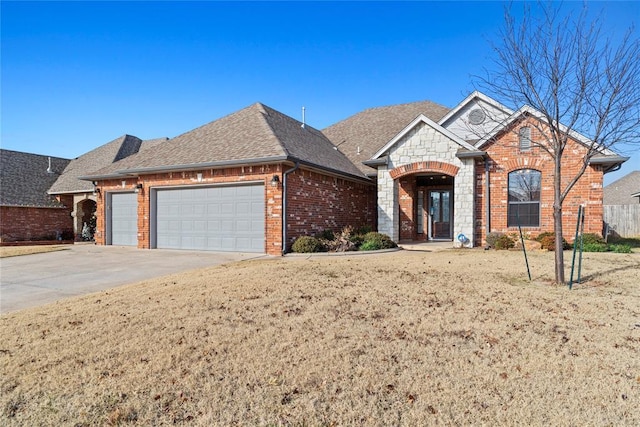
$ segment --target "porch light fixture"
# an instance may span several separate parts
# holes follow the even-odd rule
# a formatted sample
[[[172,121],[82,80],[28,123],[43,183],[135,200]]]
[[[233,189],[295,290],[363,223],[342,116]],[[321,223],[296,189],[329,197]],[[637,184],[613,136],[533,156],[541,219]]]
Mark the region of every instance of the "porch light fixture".
[[[143,187],[144,186],[140,183],[138,184],[137,184],[134,191],[136,192],[134,193],[138,193],[142,191]]]
[[[270,183],[272,187],[278,187],[280,180],[278,175],[273,175],[272,179],[271,179]]]
[[[101,191],[100,188],[94,187],[93,192],[93,196],[97,196],[100,195]]]

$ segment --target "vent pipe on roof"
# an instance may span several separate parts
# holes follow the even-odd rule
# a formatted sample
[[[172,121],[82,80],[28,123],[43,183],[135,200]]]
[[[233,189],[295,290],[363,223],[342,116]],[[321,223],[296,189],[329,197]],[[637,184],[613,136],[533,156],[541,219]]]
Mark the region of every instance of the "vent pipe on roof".
[[[49,174],[53,174],[54,173],[52,169],[51,162],[51,158],[49,155],[48,160],[48,167],[46,172]]]
[[[302,110],[302,122],[301,127],[304,128],[305,128],[305,108],[303,105]]]

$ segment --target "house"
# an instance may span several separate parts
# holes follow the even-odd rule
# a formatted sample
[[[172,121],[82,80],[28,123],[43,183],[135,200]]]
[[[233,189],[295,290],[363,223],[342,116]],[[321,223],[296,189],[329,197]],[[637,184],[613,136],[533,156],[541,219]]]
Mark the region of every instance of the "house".
[[[70,161],[66,159],[22,152],[0,149],[0,241],[3,243],[28,240],[58,240],[64,238],[72,238],[72,224],[69,205],[46,192],[58,178]]]
[[[70,161],[52,184],[48,187],[48,194],[52,195],[65,200],[65,204],[72,209],[71,215],[73,219],[73,228],[75,235],[79,236],[82,231],[84,224],[91,224],[91,219],[96,210],[96,196],[93,183],[78,178],[94,171],[105,167],[135,154],[150,148],[167,139],[163,138],[144,141],[134,136],[128,135],[123,135]]]
[[[604,211],[605,234],[621,237],[635,237],[640,236],[640,169],[632,172],[604,187],[604,199],[603,197]]]
[[[132,245],[141,248],[166,248],[285,253],[297,237],[350,225],[369,225],[399,241],[451,240],[455,246],[481,246],[488,232],[517,232],[519,224],[530,235],[553,230],[553,160],[534,143],[542,140],[545,119],[528,106],[515,111],[476,91],[451,110],[428,101],[368,109],[320,131],[259,103],[109,164],[102,168],[75,178],[95,184],[97,208],[97,244]],[[602,232],[603,175],[627,160],[605,149],[590,161],[586,171],[564,201],[563,229],[575,227],[579,205],[586,206],[585,232]],[[572,132],[563,165],[566,177],[580,167],[589,139]]]

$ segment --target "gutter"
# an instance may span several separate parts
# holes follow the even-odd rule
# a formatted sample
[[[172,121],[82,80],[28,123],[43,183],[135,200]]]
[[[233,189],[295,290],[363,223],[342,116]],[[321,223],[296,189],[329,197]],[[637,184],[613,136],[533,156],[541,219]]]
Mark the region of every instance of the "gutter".
[[[603,174],[616,171],[620,169],[623,163],[630,159],[629,157],[625,157],[617,155],[613,156],[595,156],[590,159],[589,162],[590,165],[603,165]]]
[[[490,191],[490,162],[488,157],[484,157],[485,171],[485,200],[486,222],[486,236],[491,232],[491,214]]]
[[[110,179],[119,179],[125,176],[137,176],[145,174],[175,172],[232,166],[237,166],[270,163],[278,163],[288,161],[300,165],[304,165],[316,169],[331,173],[342,177],[349,178],[366,183],[371,183],[370,179],[364,175],[360,176],[357,175],[297,159],[290,156],[277,156],[273,157],[257,158],[242,160],[233,160],[177,165],[129,169],[125,169],[102,175],[90,175],[77,177],[79,179],[89,181],[105,180]]]
[[[299,169],[299,163],[297,160],[294,167],[284,172],[283,173],[283,187],[282,210],[282,247],[281,254],[285,256],[286,250],[286,240],[287,232],[286,234],[287,224],[287,178],[289,174]]]

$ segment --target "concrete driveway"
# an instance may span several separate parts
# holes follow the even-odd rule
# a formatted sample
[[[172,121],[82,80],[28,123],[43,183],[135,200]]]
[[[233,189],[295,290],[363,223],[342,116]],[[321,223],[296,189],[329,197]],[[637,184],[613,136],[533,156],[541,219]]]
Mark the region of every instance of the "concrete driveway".
[[[262,254],[245,253],[163,250],[144,250],[127,247],[84,245],[71,245],[65,250],[54,252],[13,257],[0,259],[0,314],[45,304],[69,297],[86,294],[155,277],[242,260],[266,257]]]

